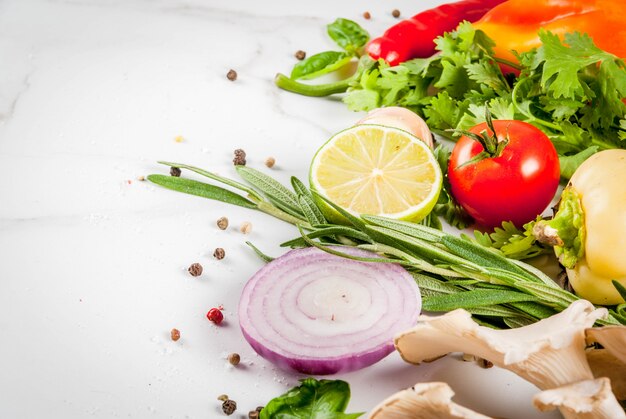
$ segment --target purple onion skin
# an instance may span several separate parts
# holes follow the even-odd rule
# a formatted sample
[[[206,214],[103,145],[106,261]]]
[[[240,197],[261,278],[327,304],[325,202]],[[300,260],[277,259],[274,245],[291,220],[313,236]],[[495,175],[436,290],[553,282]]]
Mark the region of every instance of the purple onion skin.
[[[389,340],[374,347],[363,349],[358,353],[332,358],[316,358],[311,354],[304,355],[290,354],[281,354],[269,348],[250,335],[245,329],[243,322],[242,305],[239,308],[240,326],[245,339],[259,355],[282,369],[294,371],[309,375],[328,375],[355,371],[369,366],[379,361],[394,351],[393,336],[389,336]],[[399,281],[405,280],[410,282],[417,299],[415,312],[407,319],[406,328],[416,324],[421,310],[421,297],[419,289],[410,274],[400,266],[395,264],[389,264],[387,268],[395,272]],[[352,248],[340,248],[340,250],[355,256],[376,257],[374,253],[360,249]],[[284,255],[285,256],[293,252],[309,253],[322,251],[315,248],[294,249]],[[265,267],[252,277],[244,289],[244,294],[246,289],[250,284]],[[274,260],[279,261],[282,257]]]
[[[304,374],[315,375],[328,375],[351,372],[367,367],[379,361],[394,351],[393,340],[386,345],[376,348],[370,352],[332,359],[302,359],[290,358],[279,354],[269,349],[250,336],[242,328],[242,332],[245,338],[254,350],[262,357],[283,369],[296,371]]]

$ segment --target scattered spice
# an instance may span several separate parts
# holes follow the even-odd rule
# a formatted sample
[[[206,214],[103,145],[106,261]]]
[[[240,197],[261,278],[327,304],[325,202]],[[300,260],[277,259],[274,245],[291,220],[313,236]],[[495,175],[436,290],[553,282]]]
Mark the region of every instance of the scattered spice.
[[[276,162],[274,157],[269,157],[265,160],[265,164],[268,168],[272,168],[275,164],[275,162]]]
[[[181,169],[176,167],[171,167],[170,170],[170,175],[176,177],[180,177],[181,175]]]
[[[137,179],[139,181],[144,181],[146,180],[145,176],[138,176]]]
[[[221,307],[219,308],[212,308],[208,311],[206,316],[208,320],[209,320],[217,325],[218,325],[222,322],[224,317],[222,312]]]
[[[228,229],[229,222],[227,217],[220,217],[217,221],[216,223],[218,227],[221,230],[225,230],[227,227]]]
[[[244,234],[248,234],[250,233],[252,229],[252,225],[250,222],[246,221],[247,222],[243,222],[240,227],[240,231]]]
[[[400,12],[398,9],[394,9],[392,12],[392,16],[395,18],[399,18],[401,13]]]
[[[263,406],[259,406],[254,410],[249,412],[248,414],[248,418],[251,419],[257,419],[261,416],[260,415],[261,410],[262,412]]]
[[[223,248],[216,248],[213,254],[214,257],[218,260],[222,260],[225,256],[225,252]]]
[[[217,397],[217,400],[221,401],[225,401],[229,399],[228,395],[224,394],[221,394],[221,395]]]
[[[371,15],[369,11],[365,11],[363,14],[363,18],[367,20],[369,20],[371,17]]]
[[[201,264],[197,263],[194,263],[189,266],[188,271],[190,275],[196,277],[201,275],[203,271],[203,268]]]
[[[304,60],[306,57],[306,52],[302,50],[298,50],[294,55],[296,59],[300,60]]]
[[[231,365],[236,366],[239,364],[241,359],[239,354],[237,353],[230,353],[232,354],[228,355],[228,361]]]
[[[236,411],[237,407],[237,405],[235,401],[230,399],[223,401],[222,408],[223,412],[227,415],[231,415],[232,414]]]
[[[176,136],[174,140],[178,143],[182,143],[184,141],[184,137],[180,135]]]
[[[173,341],[177,341],[180,339],[181,335],[179,330],[175,328],[174,327],[171,331],[171,340]]]
[[[232,69],[230,69],[227,74],[226,76],[228,80],[233,81],[235,81],[236,80],[238,75],[236,71]]]
[[[246,154],[244,150],[240,149],[236,149],[234,152],[234,157],[233,161],[234,165],[246,165]]]

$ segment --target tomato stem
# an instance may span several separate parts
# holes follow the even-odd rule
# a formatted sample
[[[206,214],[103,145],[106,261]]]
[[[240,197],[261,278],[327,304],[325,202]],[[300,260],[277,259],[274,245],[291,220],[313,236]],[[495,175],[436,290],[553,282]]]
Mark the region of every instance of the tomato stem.
[[[485,110],[485,118],[487,126],[491,133],[487,129],[483,130],[478,134],[463,130],[452,130],[466,136],[480,143],[483,147],[483,151],[479,153],[471,159],[464,163],[456,167],[456,170],[468,165],[474,164],[487,158],[493,158],[501,156],[504,149],[509,144],[509,139],[508,134],[501,140],[498,139],[489,108],[486,105]]]

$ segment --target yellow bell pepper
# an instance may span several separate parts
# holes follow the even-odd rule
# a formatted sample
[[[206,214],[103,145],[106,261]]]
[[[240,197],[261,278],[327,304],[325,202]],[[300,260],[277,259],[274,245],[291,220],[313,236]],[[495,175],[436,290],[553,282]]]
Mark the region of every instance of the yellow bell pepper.
[[[588,34],[599,48],[622,58],[626,58],[626,26],[623,21],[626,14],[626,1],[622,0],[509,0],[495,7],[473,25],[482,30],[496,42],[495,53],[500,58],[514,62],[517,60],[511,51],[524,52],[541,45],[538,33],[540,27],[561,36],[566,33],[575,31]]]

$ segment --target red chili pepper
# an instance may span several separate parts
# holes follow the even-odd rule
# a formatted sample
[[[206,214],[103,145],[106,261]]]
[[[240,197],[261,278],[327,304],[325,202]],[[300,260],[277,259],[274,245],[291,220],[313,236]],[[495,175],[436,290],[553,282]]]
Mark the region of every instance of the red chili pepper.
[[[479,20],[483,15],[497,5],[506,0],[463,0],[458,2],[442,5],[422,12],[389,28],[382,37],[371,40],[366,49],[371,58],[376,60],[382,58],[393,66],[413,58],[422,58],[429,57],[435,53],[435,46],[434,39],[446,32],[454,30],[462,20],[473,22]]]

